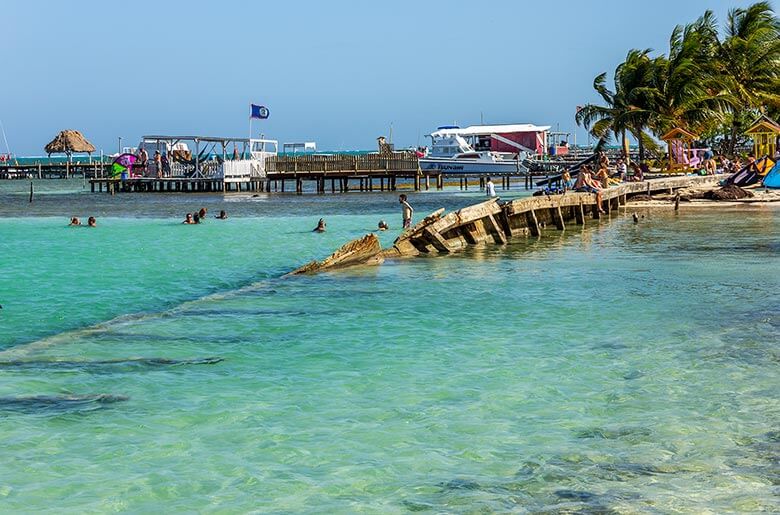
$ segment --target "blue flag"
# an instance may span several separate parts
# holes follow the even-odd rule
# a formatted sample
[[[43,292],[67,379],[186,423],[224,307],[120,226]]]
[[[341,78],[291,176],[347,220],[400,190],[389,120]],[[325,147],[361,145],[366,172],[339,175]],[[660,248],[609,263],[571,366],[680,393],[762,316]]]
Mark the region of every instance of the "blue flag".
[[[267,119],[270,113],[267,107],[260,105],[250,104],[251,109],[250,118],[261,119]]]

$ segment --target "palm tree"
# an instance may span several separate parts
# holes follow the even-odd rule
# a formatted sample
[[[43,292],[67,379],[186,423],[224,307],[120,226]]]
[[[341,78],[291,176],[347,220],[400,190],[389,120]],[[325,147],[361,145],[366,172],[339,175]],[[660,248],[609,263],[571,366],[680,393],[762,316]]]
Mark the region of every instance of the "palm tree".
[[[746,112],[766,113],[768,108],[777,109],[780,104],[780,91],[777,87],[780,83],[780,21],[774,14],[769,3],[762,1],[745,8],[731,9],[728,14],[724,39],[718,47],[714,63],[717,68],[717,79],[730,96],[732,119],[729,143],[729,153],[733,153],[737,135],[740,129],[738,120],[746,118]]]
[[[639,141],[640,160],[644,159],[644,144],[650,136],[646,134],[646,129],[652,118],[652,112],[647,109],[649,88],[652,84],[653,63],[649,56],[650,50],[633,50],[628,52],[626,60],[616,68],[614,76],[614,92],[606,86],[606,73],[599,74],[594,80],[593,86],[606,105],[588,104],[578,111],[575,118],[578,125],[583,125],[598,140],[600,146],[612,136],[625,147],[628,132]]]
[[[698,130],[702,126],[720,117],[724,109],[728,108],[729,98],[712,78],[715,72],[712,63],[718,46],[716,22],[712,12],[708,11],[694,23],[675,27],[670,38],[668,57],[662,55],[654,59],[653,85],[647,92],[648,108],[652,113],[651,125],[658,136],[675,127],[681,126],[693,130]]]

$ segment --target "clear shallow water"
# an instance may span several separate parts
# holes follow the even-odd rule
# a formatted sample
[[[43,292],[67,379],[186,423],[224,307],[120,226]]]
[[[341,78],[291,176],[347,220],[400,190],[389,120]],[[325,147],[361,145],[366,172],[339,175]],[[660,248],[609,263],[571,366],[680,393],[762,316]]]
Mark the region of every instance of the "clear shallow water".
[[[581,511],[652,512],[777,511],[780,478],[779,381],[780,285],[773,275],[779,264],[778,210],[652,212],[636,227],[627,216],[587,228],[438,259],[419,259],[313,277],[278,278],[285,272],[371,229],[380,217],[398,224],[394,195],[298,196],[258,198],[138,195],[110,197],[60,193],[26,206],[9,192],[0,204],[0,360],[40,360],[37,366],[0,369],[0,397],[100,393],[130,397],[117,403],[85,402],[81,405],[0,407],[1,458],[0,501],[7,511],[152,511],[163,503],[172,510],[371,512]],[[213,356],[225,359],[212,365],[102,364],[53,368],[45,360],[187,359]],[[465,205],[481,198],[475,193],[448,192],[414,196],[419,213]],[[212,212],[224,202],[233,218],[192,227],[178,225],[180,212],[206,204]],[[120,217],[101,217],[97,229],[63,227],[67,215],[113,212]],[[327,214],[329,233],[309,233],[320,214]],[[381,234],[387,244],[396,233]]]

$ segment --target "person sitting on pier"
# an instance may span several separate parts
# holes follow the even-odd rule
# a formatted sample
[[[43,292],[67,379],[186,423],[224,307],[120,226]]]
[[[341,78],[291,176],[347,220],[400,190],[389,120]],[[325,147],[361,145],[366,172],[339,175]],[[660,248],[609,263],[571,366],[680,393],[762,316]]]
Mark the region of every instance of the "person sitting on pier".
[[[195,224],[192,213],[187,213],[185,217],[185,220],[181,223],[186,224]]]
[[[385,231],[389,229],[389,227],[386,221],[382,220],[380,220],[378,224],[378,230],[381,231]]]
[[[78,226],[82,225],[79,218],[74,216],[70,220],[69,226]]]
[[[575,191],[580,192],[595,193],[598,207],[600,213],[605,213],[601,206],[602,206],[602,190],[598,183],[592,179],[590,171],[587,165],[583,165],[580,170],[577,181],[575,184]]]
[[[603,166],[599,168],[599,169],[595,177],[595,181],[599,183],[601,187],[605,189],[609,187],[609,173],[608,168]]]
[[[641,162],[639,166],[641,174],[639,176],[636,180],[641,181],[643,181],[645,176],[649,174],[650,170],[649,165],[645,162]]]
[[[629,182],[636,181],[640,181],[642,176],[642,172],[638,164],[634,162],[631,162],[628,170],[626,173],[626,181]]]
[[[96,227],[96,219],[94,216],[90,216],[88,219],[88,224],[87,222],[88,227]]]
[[[627,170],[627,166],[625,162],[622,158],[618,158],[616,162],[616,173],[621,180],[625,180],[626,178]]]
[[[561,174],[561,187],[564,192],[572,189],[573,183],[571,177],[571,175],[567,169]]]
[[[225,210],[221,210],[219,214],[214,217],[217,219],[224,220],[228,218],[228,216]]]
[[[710,157],[704,161],[703,166],[704,170],[707,175],[715,175],[717,167],[717,166],[716,162],[714,158]]]
[[[313,231],[311,232],[318,232],[320,233],[325,232],[326,228],[326,223],[323,218],[320,218],[317,225]]]
[[[599,155],[599,167],[608,168],[609,168],[609,159],[605,152],[601,151]]]

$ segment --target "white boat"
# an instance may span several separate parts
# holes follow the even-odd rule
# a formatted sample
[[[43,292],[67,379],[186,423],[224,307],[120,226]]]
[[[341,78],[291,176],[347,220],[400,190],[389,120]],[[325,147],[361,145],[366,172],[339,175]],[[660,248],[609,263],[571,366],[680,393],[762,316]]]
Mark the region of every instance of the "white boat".
[[[484,150],[476,151],[458,132],[450,132],[444,128],[441,128],[431,135],[432,145],[428,154],[418,160],[421,171],[434,171],[446,174],[520,174],[525,173],[529,170],[523,163],[527,156],[526,152],[522,151],[515,153]]]

